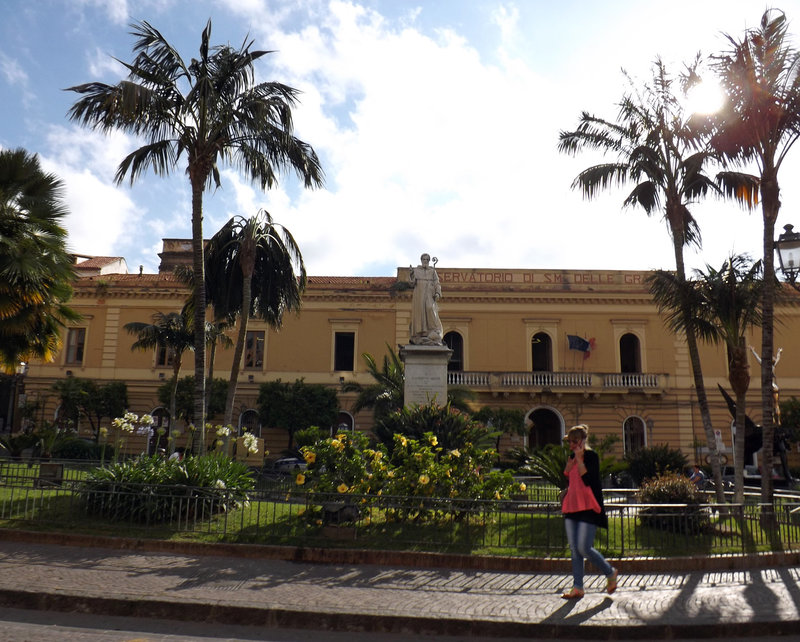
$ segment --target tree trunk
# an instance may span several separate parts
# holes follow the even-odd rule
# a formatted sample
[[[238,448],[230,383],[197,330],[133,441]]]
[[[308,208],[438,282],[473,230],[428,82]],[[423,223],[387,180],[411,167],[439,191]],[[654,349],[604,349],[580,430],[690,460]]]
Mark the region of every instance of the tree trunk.
[[[773,334],[774,324],[775,273],[774,266],[774,228],[780,206],[778,184],[775,170],[765,168],[762,174],[761,192],[764,228],[763,243],[763,269],[762,320],[761,378],[762,420],[762,429],[761,502],[770,505],[773,500],[773,484],[772,479],[774,426],[773,415],[775,408],[775,401],[773,393],[774,373],[773,358],[774,338]]]
[[[195,364],[194,371],[194,422],[199,439],[193,440],[193,453],[202,454],[205,448],[205,314],[206,302],[204,260],[204,245],[202,221],[203,215],[202,193],[206,177],[199,175],[195,175],[196,170],[190,167],[190,177],[192,192],[192,238],[194,281],[194,353]]]
[[[182,364],[182,357],[176,353],[173,358],[173,369],[172,384],[170,398],[170,423],[169,427],[170,431],[174,428],[175,423],[177,419],[176,400],[179,375]]]
[[[244,241],[240,248],[240,263],[243,277],[242,302],[239,327],[227,393],[225,406],[224,425],[232,425],[233,410],[242,356],[246,339],[251,304],[252,292],[251,288],[254,269],[256,248],[248,241]]]
[[[681,311],[694,382],[696,396],[701,415],[702,424],[706,437],[712,470],[712,476],[714,481],[716,498],[719,503],[725,502],[719,454],[712,424],[695,332],[693,315],[686,299],[685,286],[686,282],[682,240],[683,236],[682,226],[679,230],[673,226],[672,231],[674,250],[676,262],[676,274],[679,282],[681,302]]]
[[[744,499],[744,460],[746,433],[746,394],[749,388],[750,378],[745,339],[742,335],[739,339],[739,344],[731,352],[729,363],[729,380],[736,397],[736,438],[734,448],[734,503],[742,503]]]

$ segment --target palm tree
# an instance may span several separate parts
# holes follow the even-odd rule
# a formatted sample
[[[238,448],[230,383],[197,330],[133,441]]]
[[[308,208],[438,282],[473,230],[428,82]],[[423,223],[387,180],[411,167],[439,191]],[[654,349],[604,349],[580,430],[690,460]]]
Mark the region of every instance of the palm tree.
[[[124,328],[130,333],[137,336],[137,340],[131,345],[131,350],[152,350],[158,348],[162,348],[172,355],[172,366],[173,370],[172,385],[172,390],[170,398],[170,413],[171,423],[175,421],[176,415],[176,398],[179,375],[181,369],[183,355],[186,351],[194,348],[194,335],[191,325],[191,319],[185,314],[172,312],[168,313],[156,312],[153,316],[152,323],[132,322],[125,324]]]
[[[71,119],[104,132],[119,129],[145,138],[147,142],[124,158],[117,169],[116,180],[120,184],[127,175],[132,183],[150,167],[157,175],[166,175],[176,169],[182,155],[191,187],[193,266],[197,284],[194,290],[195,416],[204,430],[205,358],[204,316],[206,307],[204,282],[203,193],[212,184],[220,186],[219,160],[225,160],[243,171],[264,189],[275,186],[278,171],[294,170],[308,188],[322,186],[322,170],[315,152],[310,146],[293,135],[292,108],[297,102],[298,90],[276,82],[254,83],[254,63],[270,51],[251,51],[252,42],[245,41],[238,50],[226,45],[210,47],[211,25],[210,19],[202,33],[199,55],[187,65],[170,43],[150,24],[142,22],[132,24],[135,60],[126,65],[129,77],[115,85],[93,82],[69,88],[82,95],[68,111]]]
[[[718,117],[718,129],[711,141],[723,161],[735,166],[757,165],[758,174],[725,170],[718,175],[718,181],[726,193],[755,207],[760,197],[763,221],[763,273],[765,285],[762,294],[761,392],[763,437],[762,466],[762,503],[772,503],[773,485],[770,473],[773,465],[774,403],[772,391],[773,375],[775,275],[774,262],[774,230],[780,207],[778,173],[789,151],[800,136],[800,53],[789,45],[786,17],[781,11],[769,10],[763,14],[759,27],[746,31],[741,41],[727,36],[732,49],[716,58],[715,67],[728,98],[728,104]]]
[[[62,200],[62,182],[53,175],[43,172],[37,156],[18,150],[0,150],[0,369],[13,373],[19,363],[35,357],[47,361],[52,359],[61,347],[62,327],[68,322],[80,320],[80,316],[66,304],[72,296],[73,267],[74,260],[66,247],[67,233],[61,222],[68,212]]]
[[[216,312],[222,314],[239,314],[239,326],[225,408],[224,425],[231,424],[239,372],[250,316],[258,317],[274,328],[280,328],[284,311],[299,309],[307,277],[300,250],[289,231],[284,227],[275,223],[268,212],[260,210],[258,214],[249,218],[238,216],[231,219],[209,241],[206,263],[208,277],[206,283],[210,300],[214,305]]]
[[[694,270],[694,280],[685,283],[691,290],[691,306],[696,318],[695,329],[700,338],[715,344],[721,342],[725,343],[728,362],[728,378],[736,398],[736,417],[737,435],[734,452],[735,482],[735,503],[743,501],[746,410],[746,395],[750,381],[746,342],[746,333],[750,328],[759,326],[761,322],[760,300],[764,282],[761,278],[761,262],[751,263],[747,256],[732,256],[718,269],[706,265],[706,271]],[[679,287],[673,273],[658,270],[648,280],[655,299],[665,316],[668,327],[678,332],[682,327],[683,317],[679,308],[684,298],[679,295]]]
[[[666,221],[673,245],[678,285],[686,282],[683,248],[691,244],[701,245],[699,229],[689,209],[691,202],[716,190],[715,184],[703,171],[710,152],[697,146],[703,134],[700,120],[687,117],[673,89],[674,79],[659,59],[654,66],[652,82],[622,98],[616,121],[608,121],[583,112],[577,130],[560,134],[559,151],[573,154],[585,150],[595,150],[616,155],[616,162],[595,165],[581,172],[572,184],[573,188],[580,188],[586,197],[592,198],[603,188],[632,182],[636,185],[624,201],[625,206],[641,206],[648,216],[660,211]],[[681,303],[682,327],[686,340],[692,368],[695,389],[711,459],[719,500],[724,501],[720,463],[704,384],[691,307],[687,299]],[[685,89],[696,77],[695,69],[700,62],[696,61],[681,78]]]
[[[206,342],[209,352],[207,376],[207,381],[213,381],[215,360],[217,347],[220,346],[224,349],[228,349],[234,346],[234,341],[228,336],[227,331],[232,328],[233,323],[231,319],[216,319],[215,321],[206,323]],[[210,395],[206,395],[205,404],[206,414],[208,416],[208,411],[210,399]]]
[[[375,381],[375,383],[365,387],[355,382],[346,382],[343,386],[343,392],[359,392],[352,408],[352,412],[357,413],[365,409],[373,409],[376,422],[395,412],[402,410],[404,406],[404,390],[405,384],[404,363],[387,342],[387,352],[380,366],[372,354],[364,352],[362,356],[368,372]],[[458,386],[450,386],[447,393],[447,405],[460,412],[472,414],[468,401],[475,396],[470,389]]]
[[[376,421],[402,409],[404,404],[404,365],[396,352],[387,344],[387,353],[383,357],[380,367],[374,356],[366,352],[361,355],[366,367],[367,371],[376,382],[366,387],[354,382],[348,382],[343,385],[343,392],[359,392],[352,406],[352,412],[356,414],[365,409],[373,409]]]

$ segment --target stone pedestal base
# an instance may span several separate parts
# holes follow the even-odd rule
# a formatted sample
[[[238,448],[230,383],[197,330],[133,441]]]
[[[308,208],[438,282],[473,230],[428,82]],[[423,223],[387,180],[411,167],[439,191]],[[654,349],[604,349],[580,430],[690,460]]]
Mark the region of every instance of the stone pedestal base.
[[[400,347],[400,356],[404,363],[405,382],[404,387],[404,402],[406,406],[413,404],[424,405],[434,400],[440,405],[445,405],[447,401],[447,364],[453,351],[443,345],[414,345],[410,344]]]

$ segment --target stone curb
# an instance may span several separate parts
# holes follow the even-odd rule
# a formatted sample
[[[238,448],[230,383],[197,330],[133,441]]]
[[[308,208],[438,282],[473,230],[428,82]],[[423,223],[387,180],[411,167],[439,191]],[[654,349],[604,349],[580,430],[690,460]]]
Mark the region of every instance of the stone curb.
[[[431,636],[460,636],[480,638],[536,638],[557,639],[640,640],[695,638],[727,638],[796,635],[800,621],[738,623],[627,625],[615,622],[604,625],[532,623],[479,619],[433,618],[336,612],[318,612],[311,607],[304,610],[249,607],[193,602],[99,597],[0,589],[0,607],[57,612],[88,613],[95,615],[201,622],[231,625],[323,631],[408,634]]]
[[[304,563],[397,566],[420,568],[449,568],[465,570],[486,570],[506,572],[561,573],[570,571],[570,560],[566,558],[548,558],[466,555],[441,553],[282,546],[253,544],[184,542],[180,541],[29,531],[10,529],[0,529],[0,541],[7,541],[106,549],[254,559],[269,559]],[[788,551],[751,554],[674,557],[608,558],[625,573],[668,573],[678,571],[721,571],[793,566],[800,566],[800,551]]]

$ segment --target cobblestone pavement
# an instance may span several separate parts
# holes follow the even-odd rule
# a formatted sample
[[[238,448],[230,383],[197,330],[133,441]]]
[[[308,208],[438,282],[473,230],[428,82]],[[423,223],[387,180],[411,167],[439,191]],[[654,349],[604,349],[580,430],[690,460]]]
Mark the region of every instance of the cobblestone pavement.
[[[588,574],[585,598],[566,602],[559,595],[571,582],[563,572],[511,572],[351,564],[314,564],[277,560],[144,552],[5,541],[0,542],[0,607],[162,618],[177,620],[345,631],[364,631],[484,637],[527,637],[637,639],[774,635],[800,632],[800,570],[796,567],[756,568],[736,571],[628,572],[621,576],[618,591],[611,597],[604,592],[604,578]]]

